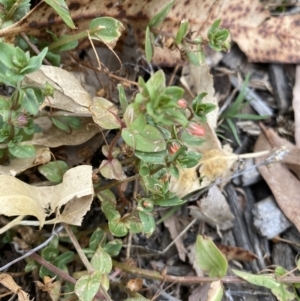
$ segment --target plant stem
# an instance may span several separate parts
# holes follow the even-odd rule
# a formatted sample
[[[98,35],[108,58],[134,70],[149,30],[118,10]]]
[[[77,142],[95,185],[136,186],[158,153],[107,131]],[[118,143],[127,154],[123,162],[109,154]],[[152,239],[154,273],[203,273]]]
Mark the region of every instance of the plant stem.
[[[226,276],[222,278],[214,277],[208,277],[186,276],[181,277],[169,275],[162,275],[161,273],[140,268],[136,267],[123,263],[113,260],[113,266],[131,274],[144,278],[158,280],[166,282],[174,282],[184,284],[194,284],[207,283],[220,280],[223,283],[250,283],[244,280],[239,277],[235,276]],[[282,283],[290,284],[295,283],[300,283],[300,276],[290,276],[288,277],[274,277],[274,279]]]
[[[8,20],[12,19],[15,12],[19,7],[22,1],[23,0],[17,0],[10,9],[6,16],[7,21]]]
[[[82,250],[82,249],[79,243],[74,234],[71,230],[68,224],[63,223],[63,225],[65,229],[79,256],[88,271],[88,273],[91,273],[95,271],[95,270],[91,264]],[[104,295],[107,300],[112,301],[110,297],[101,283],[100,284],[100,289],[102,294]]]
[[[81,247],[78,242],[78,241],[68,225],[64,223],[63,224],[64,228],[66,231],[69,237],[77,252],[84,265],[90,274],[91,273],[95,270],[91,264],[84,253],[83,252]]]

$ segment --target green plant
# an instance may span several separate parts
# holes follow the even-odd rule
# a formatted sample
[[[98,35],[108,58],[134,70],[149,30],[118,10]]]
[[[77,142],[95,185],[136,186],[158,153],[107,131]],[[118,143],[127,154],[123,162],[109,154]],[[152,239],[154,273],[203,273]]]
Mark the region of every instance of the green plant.
[[[154,52],[154,43],[158,38],[160,36],[166,38],[170,38],[171,42],[169,41],[167,46],[172,50],[176,49],[180,50],[182,58],[186,59],[194,65],[205,65],[205,56],[203,46],[207,45],[216,51],[227,51],[230,49],[230,45],[228,41],[229,33],[227,29],[220,29],[221,20],[216,20],[211,26],[207,34],[207,38],[201,37],[199,36],[191,39],[192,34],[189,30],[189,21],[185,19],[181,21],[178,31],[176,36],[171,36],[167,33],[158,30],[157,28],[164,20],[168,14],[174,3],[174,0],[172,0],[157,14],[150,20],[146,29],[145,42],[145,51],[148,62],[151,62]]]
[[[128,104],[121,88],[119,96],[124,110],[123,119],[120,119],[117,108],[106,99],[98,98],[95,103],[90,109],[93,115],[93,120],[103,128],[112,129],[119,129],[116,138],[110,146],[106,148],[104,153],[107,159],[103,161],[100,167],[100,173],[107,178],[110,173],[110,178],[121,179],[122,171],[122,165],[117,158],[119,152],[116,148],[116,141],[120,135],[128,146],[134,150],[135,159],[141,184],[144,188],[144,194],[138,200],[138,205],[136,209],[122,217],[120,213],[116,208],[117,203],[114,194],[109,190],[99,191],[97,195],[101,201],[102,209],[108,220],[110,231],[116,236],[124,236],[130,231],[134,233],[141,232],[151,235],[155,228],[153,210],[155,206],[176,206],[184,202],[169,190],[170,177],[178,177],[181,168],[190,168],[198,164],[201,157],[200,153],[187,150],[189,146],[202,144],[205,133],[203,127],[195,121],[189,121],[186,114],[186,110],[182,108],[185,102],[182,98],[183,90],[178,87],[166,87],[164,74],[161,70],[152,75],[150,79],[145,83],[141,77],[139,81],[139,92],[135,96],[132,102]],[[201,104],[195,105],[200,101],[198,96],[194,102],[195,112],[191,108],[191,112],[202,120],[208,110],[200,110]]]
[[[241,143],[234,120],[236,119],[253,120],[262,120],[267,118],[270,116],[260,116],[252,114],[246,114],[240,113],[243,107],[249,103],[249,101],[244,102],[245,94],[245,90],[248,85],[250,78],[250,74],[248,74],[243,83],[243,85],[236,99],[231,106],[224,111],[220,116],[220,120],[224,120],[221,124],[220,126],[231,131],[238,144],[241,145]],[[226,121],[227,125],[223,123],[225,123]]]

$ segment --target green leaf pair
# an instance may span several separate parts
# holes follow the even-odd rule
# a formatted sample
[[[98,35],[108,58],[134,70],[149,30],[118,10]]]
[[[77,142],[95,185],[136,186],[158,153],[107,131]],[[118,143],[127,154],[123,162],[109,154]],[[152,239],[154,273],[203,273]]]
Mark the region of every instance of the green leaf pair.
[[[18,83],[23,79],[25,75],[33,72],[39,69],[45,56],[47,55],[48,48],[44,48],[42,52],[38,56],[29,57],[29,52],[25,53],[19,48],[0,41],[0,82],[10,86],[17,87]]]

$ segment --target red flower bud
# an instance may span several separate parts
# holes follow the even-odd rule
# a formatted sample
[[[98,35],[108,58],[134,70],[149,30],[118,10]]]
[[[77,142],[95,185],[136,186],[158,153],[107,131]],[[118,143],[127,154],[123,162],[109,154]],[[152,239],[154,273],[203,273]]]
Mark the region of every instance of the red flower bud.
[[[22,128],[28,124],[28,120],[27,116],[22,113],[22,114],[19,115],[14,122],[13,122],[15,126]]]
[[[180,147],[178,144],[174,143],[172,143],[169,147],[169,153],[170,155],[174,155],[178,150]]]
[[[200,136],[200,137],[205,135],[205,131],[204,127],[200,125],[195,123],[191,123],[188,127],[187,130],[191,135],[196,136]]]
[[[182,99],[180,99],[180,101],[179,99],[177,103],[180,108],[185,109],[187,108],[187,104],[186,100]]]

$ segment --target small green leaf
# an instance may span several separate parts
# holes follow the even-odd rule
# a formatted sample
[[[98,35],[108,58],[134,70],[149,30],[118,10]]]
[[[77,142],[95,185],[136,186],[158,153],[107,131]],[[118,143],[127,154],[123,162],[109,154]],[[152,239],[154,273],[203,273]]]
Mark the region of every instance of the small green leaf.
[[[185,19],[181,21],[179,29],[176,35],[175,41],[177,45],[181,43],[183,38],[185,37],[188,31],[189,23],[188,19]]]
[[[141,161],[140,164],[139,169],[139,173],[142,177],[149,176],[150,174],[150,170],[148,164],[145,162]]]
[[[248,282],[256,285],[265,287],[269,289],[271,289],[272,293],[281,301],[290,301],[295,300],[295,294],[289,291],[288,289],[288,285],[286,284],[281,283],[272,276],[270,275],[256,275],[241,271],[236,270],[232,270],[235,274]]]
[[[58,116],[54,117],[51,117],[51,119],[54,125],[61,130],[62,130],[68,133],[71,133],[72,129],[79,129],[81,126],[81,121],[79,117],[73,116]]]
[[[189,62],[193,65],[195,66],[199,66],[202,64],[200,64],[198,56],[196,52],[186,51],[185,53]]]
[[[146,163],[153,164],[164,164],[166,163],[166,159],[168,154],[166,150],[165,151],[157,152],[150,153],[148,152],[135,151],[135,155],[142,161]]]
[[[93,233],[89,241],[89,248],[92,250],[96,251],[96,250],[100,244],[102,245],[106,243],[106,235],[104,231],[100,228],[97,228]]]
[[[93,39],[99,40],[104,43],[111,48],[114,48],[115,45],[121,35],[121,33],[124,29],[124,28],[123,24],[119,21],[113,18],[109,17],[100,17],[92,20],[89,24],[90,34]]]
[[[55,182],[53,183],[58,183],[62,182],[63,176],[65,172],[69,169],[68,164],[63,161],[57,160],[59,161],[50,162],[46,164],[42,165],[39,166],[38,169],[40,173],[50,181]]]
[[[185,151],[182,156],[179,156],[177,160],[179,163],[181,167],[186,168],[191,168],[198,164],[202,156],[202,154],[198,152],[189,151]]]
[[[97,271],[95,271],[91,273],[91,274],[80,277],[77,281],[75,285],[75,292],[79,299],[85,301],[93,301],[96,294],[100,288],[100,284],[102,283],[102,276],[101,272]]]
[[[91,260],[91,264],[95,270],[96,270],[102,273],[103,274],[107,274],[111,272],[112,268],[112,261],[110,256],[100,247],[98,247]]]
[[[22,105],[26,111],[33,115],[37,115],[38,111],[39,111],[39,107],[42,103],[44,101],[44,97],[41,89],[37,88],[25,88],[27,89],[23,89],[22,97],[23,96],[21,103],[22,101]]]
[[[25,266],[24,270],[27,274],[28,273],[39,267],[39,266],[35,261],[31,261]]]
[[[57,53],[58,52],[68,51],[74,49],[79,45],[78,40],[76,40],[66,43],[62,44],[64,45],[59,46],[56,48],[50,49],[53,51]],[[69,35],[63,35],[54,41],[58,43],[61,41],[66,41],[64,40],[69,39],[73,36]]]
[[[137,103],[133,103],[129,105],[126,110],[123,117],[125,123],[128,128],[133,129],[143,130],[143,129],[146,125],[146,123],[145,114],[141,112],[139,105]]]
[[[76,28],[73,22],[68,8],[65,1],[63,0],[45,0],[45,2],[55,10],[55,11],[62,19],[66,24],[68,26],[73,29],[75,29]]]
[[[228,263],[226,259],[219,249],[218,249],[210,238],[202,236],[203,235],[198,235],[195,248],[196,250],[196,259],[195,257],[196,262],[201,269],[208,272],[209,277],[219,277],[221,278],[225,276],[228,268]]]
[[[30,158],[34,157],[35,153],[35,147],[32,145],[25,145],[15,144],[14,146],[8,147],[10,153],[14,156],[18,158]]]
[[[108,179],[111,179],[122,180],[126,178],[126,176],[123,170],[123,168],[119,160],[117,159],[113,159],[111,160],[102,160],[99,170],[102,176]]]
[[[219,30],[219,28],[221,21],[219,18],[217,21],[216,19],[209,29],[207,35],[208,39],[211,39],[215,33]]]
[[[104,245],[103,250],[108,253],[111,257],[116,256],[118,255],[122,248],[122,240],[118,239],[114,239],[116,240],[111,241]]]
[[[160,131],[153,126],[147,124],[141,132],[139,132],[136,130],[132,131],[126,128],[122,130],[122,137],[127,144],[134,149],[135,149],[142,152],[160,152],[166,149],[166,144],[165,140]]]
[[[117,87],[119,94],[119,99],[122,111],[125,112],[125,111],[128,106],[128,102],[124,88],[121,84],[118,84]]]
[[[179,170],[175,165],[171,165],[170,168],[170,174],[174,177],[178,179],[180,174],[179,171]]]
[[[119,219],[121,218],[120,214],[116,209],[116,205],[114,201],[113,203],[113,199],[109,199],[108,196],[113,193],[112,192],[108,190],[105,190],[98,193],[98,197],[99,197],[102,203],[102,204],[101,208],[107,219],[110,221],[110,220]]]
[[[151,76],[151,78],[147,81],[146,86],[150,97],[150,101],[154,103],[153,106],[155,109],[157,106],[157,104],[155,104],[156,98],[164,91],[166,87],[166,83],[165,74],[162,70],[159,70]]]
[[[57,257],[53,263],[54,263],[54,265],[60,268],[73,261],[75,253],[71,251],[68,251],[61,254]]]
[[[153,55],[153,45],[154,37],[153,33],[150,32],[150,28],[147,26],[146,30],[145,43],[145,48],[146,58],[149,64],[151,62]]]
[[[142,223],[143,231],[147,237],[151,236],[154,231],[156,227],[154,218],[152,214],[151,213],[147,213],[140,211],[139,212],[139,216]]]
[[[148,24],[148,27],[156,27],[162,23],[168,14],[172,7],[174,3],[174,0],[172,0],[158,13],[152,18]]]
[[[19,72],[22,74],[28,74],[33,72],[37,70],[41,67],[43,60],[47,54],[48,48],[46,47],[36,56],[31,57],[28,62],[26,66]]]
[[[185,129],[182,133],[180,139],[184,142],[186,146],[198,146],[204,143],[205,141],[205,139],[200,137],[189,134]]]
[[[232,119],[227,118],[225,119],[234,137],[239,145],[241,146],[242,144],[238,134],[236,126],[233,122]]]
[[[109,224],[108,222],[109,228],[110,230],[113,235],[118,237],[122,237],[126,235],[127,235],[129,230],[127,225],[126,224],[122,222],[120,218],[116,218],[109,220]]]
[[[58,249],[51,246],[49,246],[43,249],[41,254],[42,258],[43,258],[48,261],[53,262],[57,257],[59,253],[59,250]]]
[[[251,120],[262,120],[268,118],[270,118],[270,115],[265,115],[261,116],[252,114],[236,114],[235,113],[234,118],[242,119]]]
[[[119,118],[118,117],[118,109],[109,101],[104,98],[100,97],[94,97],[93,99],[93,103],[89,108],[92,114],[92,117],[95,123],[99,125],[101,127],[105,129],[116,129],[121,127],[121,122]]]
[[[166,196],[160,199],[155,200],[155,203],[160,206],[175,206],[180,205],[185,203],[186,201],[179,198],[179,197],[172,195],[166,195]]]

